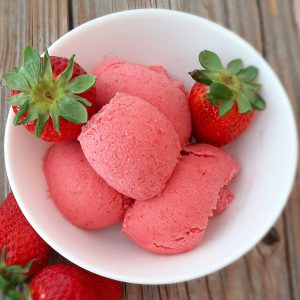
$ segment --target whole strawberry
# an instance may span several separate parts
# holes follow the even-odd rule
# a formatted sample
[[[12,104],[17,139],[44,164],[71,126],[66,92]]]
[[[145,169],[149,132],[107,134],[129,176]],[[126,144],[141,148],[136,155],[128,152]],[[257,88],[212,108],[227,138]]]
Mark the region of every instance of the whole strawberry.
[[[45,266],[50,254],[50,248],[34,230],[25,218],[17,204],[13,194],[11,192],[1,205],[0,208],[0,251],[2,254],[0,264],[0,288],[5,294],[15,287],[18,284],[24,281],[26,277],[36,273]]]
[[[45,268],[39,273],[33,277],[29,285],[31,296],[33,300],[101,300],[120,300],[122,289],[120,282],[105,278],[89,272],[73,265],[53,265]]]
[[[54,142],[76,139],[80,132],[82,126],[98,109],[96,102],[95,76],[86,73],[84,69],[74,61],[74,55],[69,59],[61,57],[49,56],[47,49],[43,58],[41,58],[36,50],[29,46],[23,51],[24,65],[15,69],[12,73],[4,75],[3,78],[12,90],[12,96],[5,100],[12,106],[15,113],[14,124],[17,125],[24,124],[27,130],[35,133],[35,135],[45,141]]]
[[[191,91],[189,97],[189,102],[192,118],[194,136],[198,142],[208,143],[219,147],[229,143],[241,135],[251,122],[255,110],[262,111],[266,106],[265,102],[257,92],[261,87],[261,85],[253,82],[258,74],[258,68],[251,66],[244,68],[241,59],[236,59],[230,62],[225,69],[218,55],[210,51],[204,50],[199,55],[199,60],[204,69],[200,70],[195,70],[189,73],[196,82]]]

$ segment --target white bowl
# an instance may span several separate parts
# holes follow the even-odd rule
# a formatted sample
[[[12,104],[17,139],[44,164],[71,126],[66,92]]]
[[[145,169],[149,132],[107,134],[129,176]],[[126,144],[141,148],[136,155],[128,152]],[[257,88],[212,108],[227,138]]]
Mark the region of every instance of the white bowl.
[[[13,112],[10,110],[5,133],[5,157],[7,172],[11,187],[21,208],[29,222],[47,243],[66,258],[78,265],[97,274],[127,282],[146,284],[163,284],[183,281],[206,275],[224,267],[243,255],[259,241],[277,219],[287,201],[292,185],[295,173],[297,160],[297,143],[295,122],[289,100],[280,82],[270,67],[257,51],[237,35],[218,25],[207,20],[188,14],[173,11],[148,9],[122,12],[109,15],[93,20],[78,27],[65,35],[53,44],[49,50],[51,54],[70,57],[75,52],[77,61],[89,72],[102,60],[107,57],[121,57],[133,62],[147,65],[158,64],[166,67],[171,74],[184,82],[187,90],[194,84],[187,72],[199,66],[197,57],[200,50],[209,49],[219,53],[225,62],[237,57],[242,58],[246,64],[252,64],[260,68],[259,81],[263,83],[262,93],[267,102],[267,108],[263,113],[258,113],[253,123],[244,135],[226,148],[238,159],[242,167],[242,172],[235,181],[232,188],[236,196],[235,200],[223,214],[210,220],[205,239],[196,249],[184,254],[169,256],[160,256],[145,252],[120,233],[120,225],[103,230],[89,231],[78,229],[65,220],[48,196],[46,183],[42,168],[42,159],[49,145],[38,140],[23,128],[12,126]]]

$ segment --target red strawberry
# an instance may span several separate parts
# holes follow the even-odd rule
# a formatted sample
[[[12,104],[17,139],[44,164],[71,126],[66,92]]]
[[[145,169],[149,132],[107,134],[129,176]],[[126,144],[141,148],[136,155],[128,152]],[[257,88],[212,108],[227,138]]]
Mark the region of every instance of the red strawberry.
[[[31,132],[35,132],[35,135],[45,141],[54,142],[76,139],[80,132],[82,126],[98,109],[96,101],[95,76],[87,74],[83,68],[74,61],[74,55],[69,59],[61,57],[49,56],[46,49],[44,58],[41,58],[36,50],[28,46],[24,51],[24,65],[18,68],[15,68],[13,72],[5,75],[3,77],[7,84],[12,90],[12,96],[5,101],[12,105],[15,113],[14,124],[17,125],[24,124],[27,130]]]
[[[19,265],[24,266],[32,260],[34,260],[28,273],[30,275],[34,274],[43,267],[44,267],[49,257],[50,252],[50,248],[34,230],[23,215],[12,193],[10,193],[1,205],[0,208],[0,250],[6,249],[6,254],[5,261],[7,266],[14,265]]]
[[[17,204],[13,194],[11,192],[1,205],[0,208],[0,250],[2,254],[0,265],[0,288],[5,293],[13,289],[18,284],[24,281],[27,275],[32,275],[38,272],[43,267],[44,267],[49,257],[50,252],[50,248],[40,237],[34,230],[25,218]]]
[[[73,265],[53,265],[45,268],[32,279],[29,286],[31,295],[33,300],[102,300],[117,300],[121,298],[122,288],[120,282],[105,278],[89,272]]]
[[[199,60],[204,69],[200,70],[195,70],[189,73],[196,82],[191,91],[189,97],[189,103],[191,111],[193,126],[193,132],[197,141],[211,144],[220,147],[236,139],[249,125],[253,117],[255,110],[263,110],[266,106],[265,102],[257,92],[261,85],[253,82],[258,73],[258,69],[252,66],[243,69],[243,62],[239,59],[233,60],[225,68],[216,54],[206,50],[199,53]]]

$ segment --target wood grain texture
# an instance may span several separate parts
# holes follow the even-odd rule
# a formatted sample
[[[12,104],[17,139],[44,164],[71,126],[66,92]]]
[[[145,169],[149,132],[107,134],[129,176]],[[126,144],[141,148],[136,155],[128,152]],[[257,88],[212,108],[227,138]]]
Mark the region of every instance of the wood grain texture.
[[[270,63],[284,84],[289,95],[298,121],[300,120],[300,96],[298,89],[300,78],[300,6],[300,0],[213,0],[63,0],[0,0],[0,75],[8,70],[21,61],[21,52],[25,45],[32,44],[41,51],[68,30],[96,17],[118,11],[139,8],[168,8],[187,12],[207,18],[229,28],[244,38],[256,48]],[[296,183],[287,207],[279,220],[267,236],[248,254],[226,268],[207,277],[179,284],[156,286],[145,286],[129,284],[124,285],[123,299],[134,300],[200,300],[235,300],[246,299],[277,300],[300,299],[300,189],[300,179],[297,173]],[[1,99],[0,112],[0,143],[3,150],[3,140],[5,121],[8,109],[3,100],[8,94],[8,90],[0,84],[0,95]],[[3,154],[1,149],[0,156],[0,195],[2,199],[9,189],[5,173]]]

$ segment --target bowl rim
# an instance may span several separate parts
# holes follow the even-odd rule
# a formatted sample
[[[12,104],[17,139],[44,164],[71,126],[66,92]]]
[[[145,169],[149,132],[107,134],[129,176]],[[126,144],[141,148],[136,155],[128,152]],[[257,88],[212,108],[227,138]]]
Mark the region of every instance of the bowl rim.
[[[190,280],[206,276],[219,270],[227,266],[240,258],[253,248],[264,236],[278,219],[286,204],[293,187],[297,168],[298,156],[298,149],[297,128],[294,113],[288,96],[282,84],[277,75],[256,49],[241,37],[228,29],[214,22],[199,16],[184,12],[166,9],[148,8],[150,9],[136,9],[118,12],[113,13],[96,18],[82,24],[66,33],[57,40],[48,48],[50,53],[56,46],[59,40],[71,37],[80,31],[84,30],[94,24],[126,15],[129,16],[134,16],[142,14],[151,14],[158,15],[165,14],[182,16],[199,20],[218,30],[221,34],[225,34],[236,40],[244,47],[249,48],[262,58],[265,64],[264,68],[268,69],[268,72],[272,73],[278,87],[282,92],[283,100],[287,105],[287,110],[291,117],[291,124],[292,132],[288,132],[292,140],[292,157],[290,158],[292,162],[289,176],[290,178],[290,183],[287,188],[282,194],[284,196],[271,216],[257,234],[248,243],[243,245],[232,255],[227,257],[218,263],[213,265],[213,267],[194,271],[182,275],[179,273],[172,275],[172,278],[156,279],[142,278],[138,276],[127,276],[120,275],[116,272],[108,272],[102,269],[96,268],[75,257],[71,252],[66,252],[61,245],[56,244],[47,234],[31,217],[31,213],[24,206],[13,179],[13,174],[10,163],[9,146],[10,135],[9,133],[12,126],[13,112],[11,107],[7,119],[4,138],[4,156],[7,175],[11,188],[20,207],[26,218],[39,235],[56,251],[75,264],[91,272],[110,278],[121,281],[137,284],[171,284]]]

